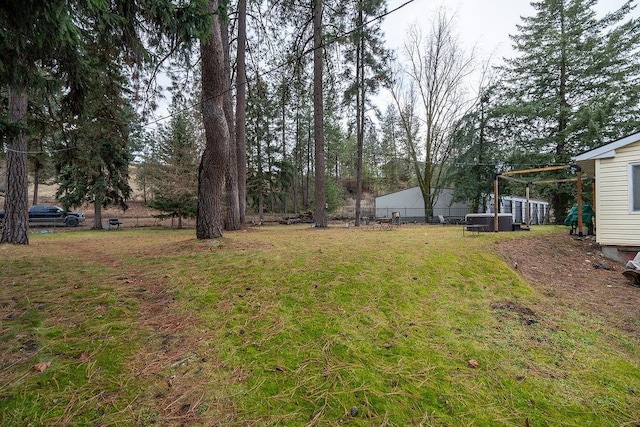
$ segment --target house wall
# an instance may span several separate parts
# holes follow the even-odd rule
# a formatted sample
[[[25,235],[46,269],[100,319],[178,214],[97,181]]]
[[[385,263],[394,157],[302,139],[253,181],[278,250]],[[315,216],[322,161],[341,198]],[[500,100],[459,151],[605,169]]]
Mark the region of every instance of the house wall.
[[[640,159],[640,141],[617,149],[615,157],[608,159],[599,159],[595,161],[596,171],[596,239],[599,244],[604,245],[631,246],[640,246],[640,212],[630,212],[629,205],[629,183],[628,168],[630,163],[638,163]]]

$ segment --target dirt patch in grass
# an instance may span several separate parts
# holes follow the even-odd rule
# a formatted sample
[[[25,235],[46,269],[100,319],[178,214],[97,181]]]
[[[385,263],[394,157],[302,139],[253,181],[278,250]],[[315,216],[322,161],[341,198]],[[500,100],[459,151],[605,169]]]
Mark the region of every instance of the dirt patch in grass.
[[[549,297],[558,299],[558,303],[589,315],[598,315],[621,330],[640,340],[640,287],[634,286],[622,275],[623,265],[605,258],[601,255],[599,246],[593,238],[578,238],[562,233],[496,242],[497,248],[502,257],[527,280]],[[503,307],[493,307],[513,311],[519,311],[513,304],[501,303]],[[519,313],[527,317],[526,313]]]
[[[537,323],[538,319],[536,313],[531,309],[523,305],[516,301],[503,301],[501,302],[495,302],[491,304],[492,309],[493,309],[497,312],[514,315],[518,318],[520,322],[526,325],[531,325]]]
[[[150,340],[141,352],[135,356],[129,367],[134,375],[149,379],[150,378],[164,377],[164,381],[158,381],[152,396],[146,396],[146,399],[153,398],[155,407],[162,415],[163,420],[178,424],[183,424],[196,421],[199,417],[196,411],[200,404],[205,393],[200,384],[185,383],[180,379],[185,370],[193,369],[193,362],[203,362],[197,352],[203,341],[211,338],[202,332],[195,334],[186,332],[197,328],[197,318],[187,313],[174,312],[174,301],[163,284],[146,284],[139,292],[141,320],[139,324],[152,332]]]

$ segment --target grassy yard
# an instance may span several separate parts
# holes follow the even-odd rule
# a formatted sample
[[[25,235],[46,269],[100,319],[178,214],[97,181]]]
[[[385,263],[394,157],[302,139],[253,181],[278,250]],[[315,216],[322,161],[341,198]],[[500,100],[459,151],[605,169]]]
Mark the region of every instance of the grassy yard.
[[[71,425],[370,426],[588,426],[640,426],[640,338],[613,329],[601,319],[561,303],[526,283],[495,253],[495,241],[560,231],[552,227],[539,227],[528,233],[489,233],[463,237],[461,227],[406,226],[390,231],[336,227],[322,230],[299,226],[277,226],[232,233],[217,241],[196,241],[193,230],[180,231],[158,230],[103,232],[82,231],[32,235],[29,247],[0,245],[0,424],[6,426]]]

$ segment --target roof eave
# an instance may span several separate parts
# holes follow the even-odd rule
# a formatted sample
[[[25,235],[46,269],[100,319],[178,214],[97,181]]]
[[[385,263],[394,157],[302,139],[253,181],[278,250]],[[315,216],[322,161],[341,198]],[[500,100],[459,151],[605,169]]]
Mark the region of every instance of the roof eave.
[[[616,154],[616,149],[611,150],[600,153],[594,153],[595,149],[591,151],[575,157],[574,161],[578,162],[590,160],[615,158]]]
[[[615,157],[615,150],[633,143],[640,141],[640,131],[622,138],[600,147],[591,150],[574,157],[574,161],[594,160],[597,159],[611,158]]]

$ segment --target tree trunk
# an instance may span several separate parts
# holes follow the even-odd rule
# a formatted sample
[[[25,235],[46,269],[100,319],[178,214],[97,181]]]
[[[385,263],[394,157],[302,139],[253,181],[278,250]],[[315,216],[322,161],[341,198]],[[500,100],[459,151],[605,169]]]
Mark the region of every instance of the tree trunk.
[[[0,243],[23,244],[28,244],[28,202],[27,157],[27,142],[24,131],[20,130],[8,141],[6,158],[7,174],[7,186],[6,191],[2,235]],[[8,93],[8,110],[11,123],[19,123],[25,116],[27,111],[28,97],[26,89],[22,88],[10,89]]]
[[[208,7],[210,12],[213,16],[211,36],[201,42],[202,92],[202,111],[205,130],[206,144],[199,167],[198,182],[198,197],[196,227],[196,238],[201,239],[207,239],[223,237],[223,211],[224,179],[229,157],[229,130],[224,111],[224,106],[225,78],[224,52],[222,41],[220,20],[217,14],[218,0],[210,0]]]
[[[286,163],[287,159],[286,134],[286,111],[287,105],[286,92],[285,88],[287,84],[283,74],[282,94],[281,105],[281,113],[282,127],[281,131],[282,153],[283,163]],[[289,188],[283,193],[283,211],[286,215],[288,208],[288,202]]]
[[[476,182],[482,182],[483,161],[485,133],[485,116],[484,112],[485,104],[488,100],[488,95],[484,94],[481,94],[480,101],[480,118],[479,143],[477,153],[477,164],[475,165],[476,171],[475,178],[476,176]],[[480,187],[476,187],[476,191],[472,200],[471,209],[471,213],[479,212],[480,203],[483,197],[482,190]]]
[[[312,173],[311,148],[312,132],[310,120],[310,116],[309,119],[307,129],[308,129],[306,143],[306,174],[304,177],[303,186],[304,184],[303,205],[306,208],[310,207],[310,177]]]
[[[238,0],[238,25],[237,58],[236,93],[236,104],[235,129],[237,170],[238,180],[239,218],[241,223],[246,222],[246,200],[247,196],[246,181],[247,177],[246,130],[246,94],[247,86],[245,53],[246,51],[246,0]]]
[[[560,77],[558,93],[559,101],[557,143],[555,153],[558,164],[569,160],[566,154],[566,136],[569,119],[569,114],[570,108],[567,99],[567,83],[568,79],[567,70],[567,65],[568,61],[567,54],[567,41],[568,35],[565,26],[565,8],[561,6],[560,18],[561,20],[561,47],[560,70]],[[555,192],[552,196],[552,206],[555,213],[555,224],[562,225],[564,220],[564,216],[568,209],[568,199],[562,190],[562,185],[558,185]]]
[[[39,169],[37,166],[34,171],[34,185],[33,194],[32,205],[37,205],[38,203],[39,184],[40,176]]]
[[[101,230],[103,229],[102,222],[102,201],[97,199],[94,203],[94,224],[93,229],[96,230]]]
[[[224,96],[224,109],[229,131],[229,159],[225,182],[226,184],[226,198],[227,206],[226,213],[225,230],[240,230],[239,187],[239,183],[236,144],[235,136],[233,103],[230,90],[226,90]],[[231,88],[231,71],[229,49],[229,32],[227,23],[222,23],[221,30],[222,41],[224,50],[225,78],[225,87]]]
[[[356,121],[357,131],[357,148],[356,175],[355,226],[360,226],[362,192],[363,188],[363,155],[364,133],[364,108],[365,104],[364,95],[364,76],[363,43],[364,38],[361,30],[358,41],[357,39],[356,56],[356,111],[357,117]],[[361,1],[358,1],[358,15],[357,24],[358,28],[362,27],[363,16],[362,5]]]
[[[296,110],[296,114],[295,118],[296,126],[295,134],[296,148],[294,149],[293,156],[294,169],[293,174],[293,212],[298,213],[298,174],[302,169],[302,162],[300,145],[301,137],[300,125],[300,121],[299,114],[300,116],[299,105]],[[300,188],[303,189],[302,177],[302,173],[300,173]]]
[[[327,227],[326,198],[325,171],[324,144],[323,113],[323,72],[322,23],[322,0],[314,0],[313,16],[314,28],[314,90],[314,127],[315,149],[315,221],[316,227]]]
[[[105,193],[105,188],[101,185],[97,185],[94,196],[94,224],[92,228],[94,230],[103,230],[102,219],[102,207],[105,201],[106,196]],[[98,166],[95,172],[97,177],[96,181],[100,182],[101,181],[100,177],[104,177],[104,173],[101,167]],[[69,206],[64,206],[65,210]],[[102,181],[103,185],[105,183]]]
[[[264,223],[264,196],[262,191],[259,191],[258,196],[258,212],[260,224]]]
[[[264,180],[263,160],[262,153],[262,146],[260,141],[256,140],[255,144],[256,154],[255,166],[257,169],[257,176],[258,178],[256,188],[258,196],[258,213],[261,224],[264,219],[264,193],[265,189]],[[257,118],[258,123],[261,118]],[[259,129],[260,125],[257,126]]]

